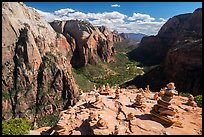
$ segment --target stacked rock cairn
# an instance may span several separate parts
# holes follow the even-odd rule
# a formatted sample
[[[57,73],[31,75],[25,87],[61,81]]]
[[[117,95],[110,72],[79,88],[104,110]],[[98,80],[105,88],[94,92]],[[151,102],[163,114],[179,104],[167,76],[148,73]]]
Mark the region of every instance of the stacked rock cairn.
[[[188,105],[193,107],[197,107],[197,104],[194,100],[193,94],[192,96],[191,93],[188,97]]]
[[[171,100],[173,97],[173,95],[177,95],[178,93],[175,89],[174,83],[173,82],[169,82],[171,83],[167,84],[167,88],[166,86],[161,92],[160,90],[160,96],[159,94],[160,98],[157,100],[157,104],[156,104],[153,106],[151,111],[150,112],[152,116],[152,120],[154,120],[161,123],[166,126],[170,126],[176,122],[175,115],[176,113],[174,109],[175,108],[169,107],[171,104]]]
[[[117,87],[115,93],[115,99],[119,99],[120,89],[120,87]]]
[[[135,99],[135,101],[132,105],[132,107],[137,108],[143,109],[147,107],[146,106],[144,102],[144,96],[143,96],[140,94],[138,94]]]

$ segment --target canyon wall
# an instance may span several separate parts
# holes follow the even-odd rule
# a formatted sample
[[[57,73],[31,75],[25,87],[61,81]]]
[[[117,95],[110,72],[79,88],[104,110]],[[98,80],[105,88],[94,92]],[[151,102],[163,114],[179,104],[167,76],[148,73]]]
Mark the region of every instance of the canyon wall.
[[[58,112],[70,105],[74,105],[78,96],[78,88],[72,74],[70,61],[72,56],[72,51],[71,46],[63,35],[56,33],[50,25],[43,19],[40,16],[36,11],[28,7],[24,3],[14,2],[3,2],[2,5],[2,116],[3,120],[13,117],[20,117],[25,118],[31,121],[35,119],[54,112]]]
[[[100,59],[105,62],[110,62],[113,58],[114,53],[115,55],[114,43],[117,42],[121,42],[122,40],[120,36],[116,31],[110,32],[107,28],[103,26],[99,27],[94,26],[88,22],[84,21],[74,20],[69,20],[67,21],[55,21],[50,23],[54,30],[59,33],[64,35],[69,43],[71,44],[73,55],[71,61],[72,66],[76,68],[82,67],[87,65],[88,64],[97,64],[99,59]]]
[[[144,86],[149,83],[151,87],[155,90],[159,90],[158,87],[165,86],[165,83],[172,81],[176,84],[178,91],[183,92],[189,92],[193,94],[197,94],[202,92],[202,31],[202,9],[200,8],[191,13],[185,14],[175,16],[171,18],[163,25],[158,33],[158,35],[154,36],[144,37],[141,42],[139,48],[131,52],[132,56],[136,57],[139,61],[145,61],[145,63],[154,64],[159,64],[159,67],[157,67],[148,73],[135,79],[135,82],[142,86]],[[139,83],[143,82],[144,84],[139,84]]]

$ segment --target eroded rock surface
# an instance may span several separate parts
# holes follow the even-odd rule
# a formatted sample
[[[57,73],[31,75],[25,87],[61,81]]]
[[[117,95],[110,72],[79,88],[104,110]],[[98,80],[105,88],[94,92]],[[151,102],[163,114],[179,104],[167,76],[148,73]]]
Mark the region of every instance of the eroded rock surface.
[[[71,46],[63,35],[56,33],[50,25],[43,19],[40,16],[34,9],[27,7],[24,3],[18,2],[3,2],[2,5],[2,95],[2,103],[3,101],[2,110],[3,110],[2,115],[3,120],[13,117],[20,117],[25,118],[31,121],[35,119],[54,112],[58,112],[70,105],[74,105],[76,97],[78,96],[78,88],[72,75],[70,62],[71,56],[72,58]]]
[[[64,35],[71,46],[73,54],[73,56],[71,60],[71,63],[73,67],[80,67],[84,66],[88,64],[97,64],[99,59],[101,59],[106,62],[110,62],[113,58],[114,53],[115,55],[114,43],[117,42],[121,42],[122,40],[120,36],[116,31],[112,32],[111,32],[105,27],[104,26],[100,27],[96,27],[89,23],[90,22],[75,20],[71,20],[67,21],[55,21],[50,23],[54,30],[59,33]]]

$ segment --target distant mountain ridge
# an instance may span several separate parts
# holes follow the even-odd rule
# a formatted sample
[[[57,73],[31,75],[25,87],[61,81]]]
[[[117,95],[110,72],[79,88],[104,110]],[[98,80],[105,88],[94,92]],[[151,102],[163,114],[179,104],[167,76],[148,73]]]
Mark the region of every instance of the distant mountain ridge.
[[[120,35],[124,40],[129,39],[136,42],[140,42],[143,37],[147,36],[147,35],[140,33],[121,33]]]

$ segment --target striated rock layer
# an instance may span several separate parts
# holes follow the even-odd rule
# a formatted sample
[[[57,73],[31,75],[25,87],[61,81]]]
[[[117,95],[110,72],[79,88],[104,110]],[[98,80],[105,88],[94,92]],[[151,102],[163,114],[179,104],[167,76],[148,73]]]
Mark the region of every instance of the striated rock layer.
[[[82,67],[88,64],[97,64],[99,59],[101,58],[102,60],[106,62],[110,62],[113,58],[114,52],[115,54],[114,43],[117,42],[121,42],[122,40],[118,33],[116,31],[112,32],[108,31],[108,30],[105,26],[100,27],[96,27],[89,23],[90,22],[75,20],[69,20],[67,21],[55,21],[50,23],[54,30],[59,33],[64,35],[69,43],[70,43],[73,54],[73,56],[71,60],[71,63],[73,67]]]
[[[2,5],[2,116],[3,120],[13,117],[21,117],[32,121],[36,118],[55,112],[58,112],[70,105],[74,105],[78,94],[78,88],[72,75],[70,60],[72,56],[72,45],[68,43],[64,36],[56,33],[50,25],[43,19],[40,16],[36,11],[26,6],[25,4],[17,2],[3,2]]]

